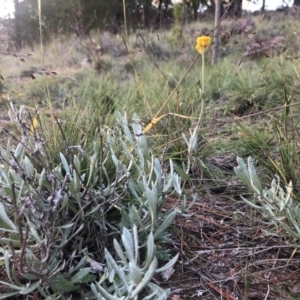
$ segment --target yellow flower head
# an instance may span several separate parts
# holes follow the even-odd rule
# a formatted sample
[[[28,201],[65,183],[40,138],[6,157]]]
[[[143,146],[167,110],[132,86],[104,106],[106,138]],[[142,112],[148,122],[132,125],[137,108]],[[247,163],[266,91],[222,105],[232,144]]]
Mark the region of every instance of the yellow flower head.
[[[38,125],[38,120],[37,116],[35,116],[32,121],[31,127],[30,128],[31,132],[34,132],[35,128],[36,129]]]
[[[207,51],[208,48],[211,42],[211,37],[207,36],[201,36],[197,38],[197,43],[195,49],[201,54],[202,54],[206,51]]]

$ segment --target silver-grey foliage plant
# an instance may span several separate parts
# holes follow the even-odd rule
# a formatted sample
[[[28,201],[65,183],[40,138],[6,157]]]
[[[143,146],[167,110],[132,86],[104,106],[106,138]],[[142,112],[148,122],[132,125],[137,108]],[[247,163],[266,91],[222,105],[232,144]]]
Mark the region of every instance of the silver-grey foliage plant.
[[[280,184],[279,176],[275,175],[275,177],[271,183],[271,189],[263,188],[260,180],[257,174],[254,164],[253,159],[249,156],[247,164],[239,157],[237,159],[238,166],[234,168],[236,174],[240,180],[248,186],[250,190],[254,192],[254,201],[251,201],[243,197],[242,198],[247,204],[263,213],[267,220],[273,222],[276,226],[280,226],[285,229],[288,234],[292,237],[300,240],[300,204],[293,199],[292,194],[293,190],[292,181],[283,189]]]
[[[102,130],[99,141],[95,140],[92,153],[87,153],[78,145],[68,145],[54,158],[48,158],[47,141],[43,138],[42,129],[27,126],[28,114],[23,106],[18,110],[11,104],[9,113],[11,120],[20,128],[22,133],[20,138],[13,136],[14,141],[18,140],[17,147],[9,143],[0,150],[0,271],[6,275],[0,279],[1,299],[6,299],[11,296],[37,294],[46,299],[125,299],[154,299],[167,299],[170,290],[164,290],[152,282],[154,275],[170,268],[175,264],[178,255],[172,258],[162,245],[170,240],[167,230],[176,216],[176,210],[163,210],[165,197],[174,194],[181,197],[181,178],[174,172],[172,160],[168,172],[163,170],[162,163],[151,152],[137,116],[131,127],[125,118],[118,116],[119,125],[112,129]],[[163,267],[157,268],[160,257],[168,261]]]

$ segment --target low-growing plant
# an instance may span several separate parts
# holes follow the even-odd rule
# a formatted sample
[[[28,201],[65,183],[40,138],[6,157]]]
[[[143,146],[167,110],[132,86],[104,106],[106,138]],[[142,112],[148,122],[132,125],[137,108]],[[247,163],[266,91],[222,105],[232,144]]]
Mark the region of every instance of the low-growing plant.
[[[12,104],[9,112],[11,120],[21,129],[21,137],[12,136],[12,141],[0,149],[0,219],[1,273],[5,275],[0,279],[1,300],[20,295],[31,295],[54,299],[68,299],[72,297],[79,299],[139,299],[141,293],[145,299],[166,299],[170,291],[162,289],[151,281],[155,274],[172,267],[178,256],[171,258],[171,254],[163,245],[169,241],[168,230],[177,213],[176,209],[162,210],[167,195],[176,194],[178,198],[182,194],[180,177],[173,171],[173,164],[170,159],[170,170],[166,173],[162,167],[162,163],[152,155],[136,115],[131,127],[125,118],[118,116],[119,124],[112,129],[101,130],[101,137],[95,139],[92,149],[88,152],[79,145],[67,145],[63,152],[57,153],[59,163],[47,155],[48,141],[41,136],[40,126],[28,121],[28,114],[23,106],[18,111]],[[164,267],[158,268],[158,259],[169,261]],[[118,241],[120,235],[124,248]]]
[[[261,181],[256,172],[256,169],[252,158],[249,156],[247,164],[239,157],[237,158],[238,166],[234,168],[236,174],[241,181],[248,186],[251,191],[254,192],[253,201],[247,199],[243,197],[241,198],[252,207],[260,211],[265,217],[265,222],[273,223],[277,227],[281,227],[286,231],[286,235],[288,235],[299,240],[300,238],[300,219],[299,215],[300,211],[300,204],[293,199],[293,185],[291,181],[283,189],[281,186],[280,179],[277,174],[271,183],[271,188],[263,188]]]

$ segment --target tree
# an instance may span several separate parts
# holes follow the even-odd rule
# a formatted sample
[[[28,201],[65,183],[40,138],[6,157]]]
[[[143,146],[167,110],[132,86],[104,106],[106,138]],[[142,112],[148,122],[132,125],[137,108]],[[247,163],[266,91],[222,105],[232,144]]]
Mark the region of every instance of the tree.
[[[228,10],[228,15],[231,17],[240,17],[242,13],[242,2],[244,1],[240,0],[231,0],[230,4],[229,4],[230,6]]]
[[[21,27],[20,12],[20,5],[19,0],[14,0],[15,13],[14,24],[14,36],[15,46],[18,52],[20,49],[22,44]]]
[[[265,10],[265,0],[263,0],[261,10],[263,13]]]
[[[219,47],[219,38],[220,30],[219,26],[221,14],[221,0],[215,0],[215,30],[214,39],[213,54],[212,63],[213,65],[217,64],[218,51]]]
[[[293,6],[299,6],[300,8],[300,0],[294,0]]]

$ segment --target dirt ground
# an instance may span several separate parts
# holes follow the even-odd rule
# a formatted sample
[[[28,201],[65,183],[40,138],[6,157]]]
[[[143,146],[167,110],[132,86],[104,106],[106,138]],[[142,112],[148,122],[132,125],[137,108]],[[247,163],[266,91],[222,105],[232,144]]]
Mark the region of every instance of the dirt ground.
[[[174,273],[166,283],[158,277],[157,280],[161,286],[171,289],[172,293],[170,299],[174,300],[185,299],[226,299],[230,300],[239,299],[300,299],[300,256],[297,245],[293,245],[293,239],[280,238],[280,230],[271,234],[272,226],[242,201],[234,198],[229,195],[209,195],[202,196],[189,213],[190,217],[177,217],[172,236],[174,250],[180,253],[180,257],[176,265]],[[168,199],[168,206],[173,206],[177,199]]]

